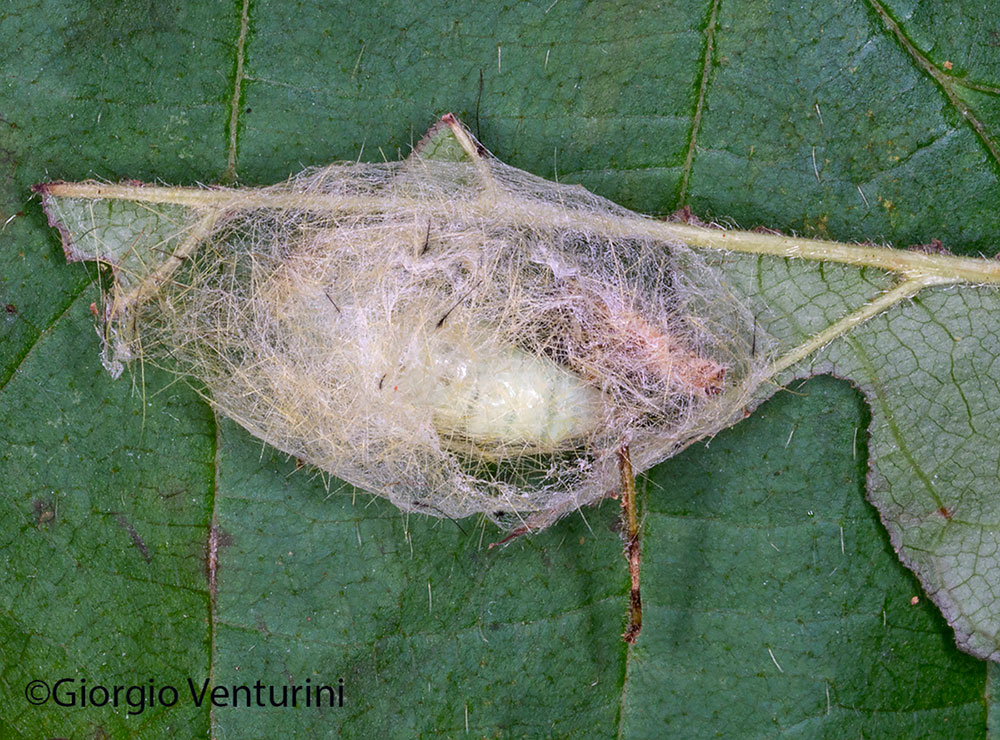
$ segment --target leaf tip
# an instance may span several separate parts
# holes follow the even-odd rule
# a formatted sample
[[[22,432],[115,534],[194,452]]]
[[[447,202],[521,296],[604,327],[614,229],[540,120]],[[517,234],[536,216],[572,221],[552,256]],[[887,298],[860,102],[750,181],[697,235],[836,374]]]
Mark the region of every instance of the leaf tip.
[[[425,152],[433,152],[436,145],[440,143],[442,134],[451,134],[464,152],[465,155],[473,159],[489,156],[489,152],[471,133],[463,123],[454,114],[449,112],[440,117],[428,130],[413,148],[413,153],[418,156]]]
[[[33,184],[30,188],[33,193],[40,195],[42,208],[49,226],[57,230],[60,236],[62,246],[67,262],[82,261],[87,258],[77,250],[69,229],[58,214],[54,199],[58,194],[60,187],[66,185],[65,181],[58,180]]]

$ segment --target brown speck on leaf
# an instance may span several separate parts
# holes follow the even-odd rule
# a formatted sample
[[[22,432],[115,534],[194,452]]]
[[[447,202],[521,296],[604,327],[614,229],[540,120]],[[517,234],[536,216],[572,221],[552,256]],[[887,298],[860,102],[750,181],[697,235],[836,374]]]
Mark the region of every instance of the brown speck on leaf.
[[[909,245],[908,250],[916,252],[920,252],[928,254],[937,254],[948,255],[952,252],[938,239],[932,238],[929,243]]]
[[[688,225],[703,227],[708,227],[711,225],[697,217],[692,211],[689,205],[685,205],[676,210],[669,216],[667,220],[673,222],[679,222]]]
[[[208,578],[210,592],[213,597],[217,595],[217,579],[219,556],[219,552],[220,548],[229,546],[233,544],[233,535],[212,524],[209,531],[209,536],[206,549],[206,570]]]
[[[489,544],[487,549],[491,550],[495,547],[505,545],[517,538],[529,533],[530,531],[528,527],[524,526],[519,526],[513,530],[507,536],[500,540]]]
[[[56,508],[53,500],[33,499],[32,506],[34,512],[36,527],[39,529],[55,520],[56,514]]]
[[[148,549],[144,541],[135,528],[126,518],[124,515],[119,513],[115,517],[116,522],[128,533],[133,543],[140,552],[147,564],[151,563],[151,557]]]
[[[943,64],[944,69],[949,71],[953,69],[953,63],[950,61],[946,60]]]
[[[767,234],[779,236],[784,236],[784,233],[778,230],[763,226],[759,225],[750,230],[754,233]]]
[[[938,509],[938,513],[942,516],[947,520],[951,520],[953,514],[953,510],[945,506],[942,506]]]
[[[18,310],[16,305],[12,303],[5,304],[5,309],[6,313],[11,314],[16,314]]]

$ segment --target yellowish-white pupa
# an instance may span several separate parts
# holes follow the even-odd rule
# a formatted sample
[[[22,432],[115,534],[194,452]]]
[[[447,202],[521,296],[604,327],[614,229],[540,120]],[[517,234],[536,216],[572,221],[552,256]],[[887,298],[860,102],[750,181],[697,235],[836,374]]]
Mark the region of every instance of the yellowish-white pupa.
[[[114,277],[100,313],[105,365],[114,374],[140,354],[191,377],[217,410],[277,448],[410,511],[453,517],[481,513],[504,527],[543,527],[561,515],[618,491],[618,454],[626,445],[638,472],[737,419],[766,359],[749,312],[692,249],[656,238],[650,221],[575,186],[558,185],[505,165],[487,153],[452,116],[444,116],[405,161],[386,164],[347,163],[310,170],[274,187],[258,189],[163,188],[134,183],[47,183],[37,187],[51,223],[60,229],[68,258],[110,264]]]

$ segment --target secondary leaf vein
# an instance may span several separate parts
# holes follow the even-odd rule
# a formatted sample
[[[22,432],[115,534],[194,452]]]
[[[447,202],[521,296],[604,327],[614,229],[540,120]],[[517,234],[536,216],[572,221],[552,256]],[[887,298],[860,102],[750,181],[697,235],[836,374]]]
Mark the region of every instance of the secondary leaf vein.
[[[984,124],[969,107],[961,100],[956,89],[961,83],[940,69],[926,57],[906,35],[899,24],[894,20],[887,9],[877,0],[867,0],[887,28],[921,69],[939,85],[952,105],[971,126],[982,143],[989,152],[994,163],[1000,166],[1000,147],[989,135]],[[974,89],[980,90],[980,86],[968,85]],[[986,92],[996,92],[991,88],[986,88]]]
[[[240,27],[236,51],[236,66],[234,78],[234,85],[228,129],[228,153],[227,166],[222,178],[222,182],[231,183],[236,182],[238,131],[239,115],[242,103],[242,85],[244,78],[244,66],[245,50],[248,27],[249,7],[249,0],[243,0],[241,12]]]
[[[697,136],[703,112],[714,48],[714,35],[719,4],[719,0],[713,0],[710,10],[707,24],[705,29],[706,41],[699,86],[698,97],[692,122],[679,193],[677,206],[683,204],[686,198],[697,140]]]

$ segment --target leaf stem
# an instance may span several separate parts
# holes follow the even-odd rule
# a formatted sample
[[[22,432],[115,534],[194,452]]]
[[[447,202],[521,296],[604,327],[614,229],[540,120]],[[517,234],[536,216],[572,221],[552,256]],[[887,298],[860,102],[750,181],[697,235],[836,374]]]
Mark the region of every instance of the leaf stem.
[[[413,198],[413,204],[429,215],[436,208],[451,218],[465,211],[471,216],[489,215],[491,219],[517,222],[528,218],[533,227],[542,222],[557,226],[577,224],[611,236],[627,238],[651,238],[700,248],[849,264],[860,267],[872,267],[899,274],[908,280],[929,277],[979,284],[1000,284],[1000,261],[940,254],[930,254],[871,245],[848,244],[835,241],[697,226],[661,221],[635,214],[610,217],[555,203],[526,202],[514,193],[487,192],[480,199],[466,200],[443,197],[438,201]],[[384,208],[389,197],[396,207],[407,197],[396,192],[385,196],[351,196],[296,191],[288,188],[245,189],[170,187],[85,181],[78,183],[54,182],[35,187],[45,197],[121,200],[175,204],[202,209],[284,208],[335,213],[355,212],[372,213]]]
[[[927,276],[942,278],[947,282],[960,281],[972,283],[1000,283],[1000,262],[993,260],[918,252],[871,245],[848,244],[834,241],[743,231],[710,228],[663,222],[655,231],[662,239],[671,237],[697,247],[750,253],[872,267],[900,274],[908,279],[918,279]]]

